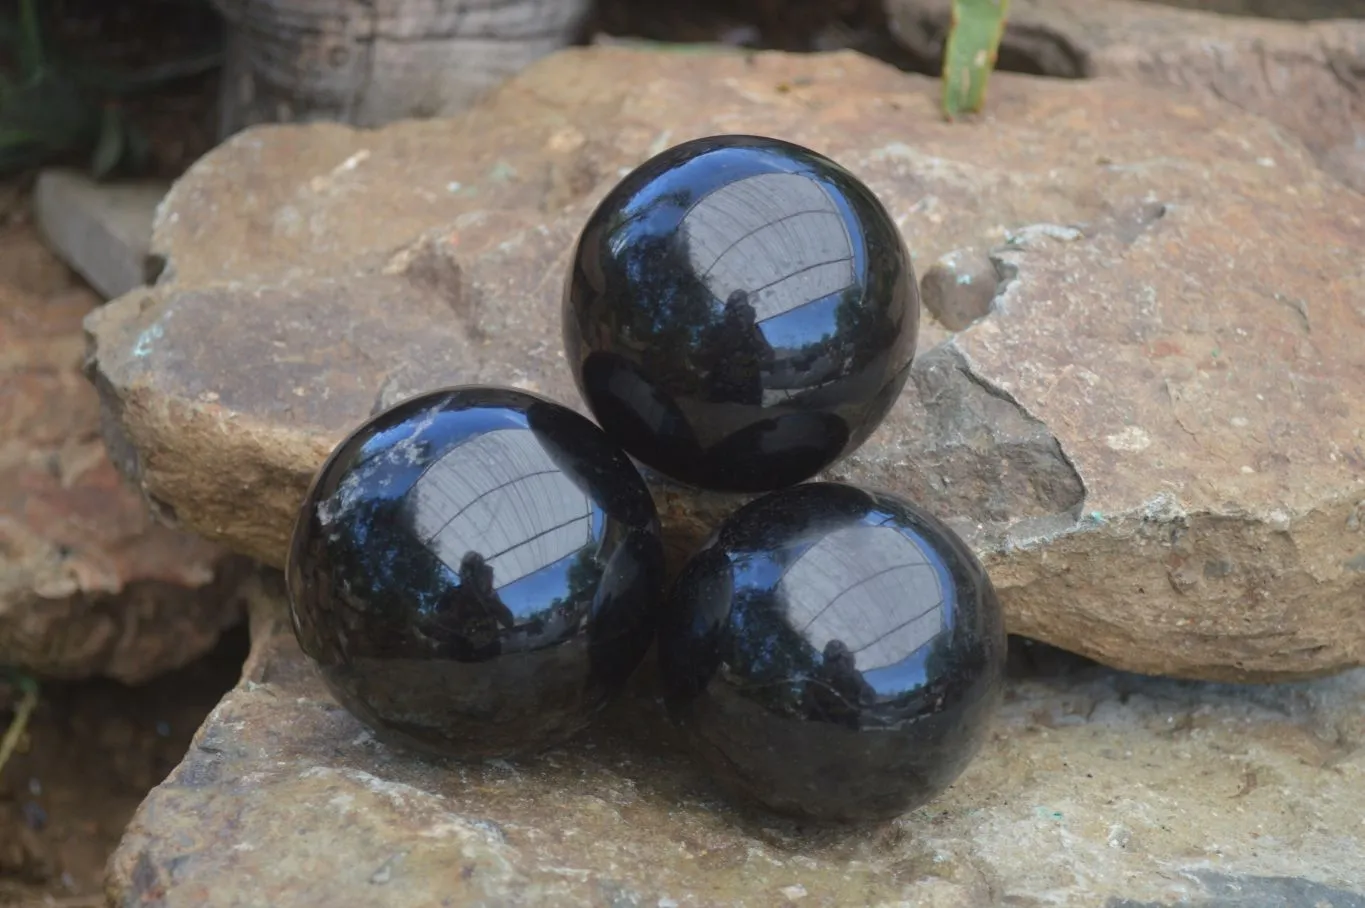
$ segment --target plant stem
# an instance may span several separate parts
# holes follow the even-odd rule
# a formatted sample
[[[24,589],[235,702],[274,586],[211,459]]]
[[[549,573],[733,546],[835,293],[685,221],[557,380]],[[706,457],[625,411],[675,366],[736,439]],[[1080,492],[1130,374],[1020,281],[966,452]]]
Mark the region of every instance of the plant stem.
[[[35,78],[45,65],[45,57],[35,0],[20,0],[20,48],[21,82]]]
[[[0,771],[1,773],[9,758],[16,747],[38,702],[38,686],[28,679],[21,679],[19,686],[23,694],[15,710],[14,716],[2,739],[0,739]]]
[[[950,32],[945,47],[943,69],[943,109],[949,120],[964,112],[980,112],[984,103],[987,83],[995,64],[1009,9],[1009,0],[953,0]]]

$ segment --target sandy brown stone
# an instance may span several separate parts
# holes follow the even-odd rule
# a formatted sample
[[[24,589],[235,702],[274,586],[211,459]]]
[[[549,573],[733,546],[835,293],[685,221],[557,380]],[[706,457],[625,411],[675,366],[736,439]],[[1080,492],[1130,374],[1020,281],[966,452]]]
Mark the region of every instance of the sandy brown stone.
[[[1359,848],[1365,789],[1365,670],[1313,682],[1251,688],[1145,678],[1098,668],[1038,647],[1020,652],[992,738],[958,782],[941,798],[890,823],[845,829],[805,827],[726,799],[688,757],[654,701],[649,670],[597,726],[572,743],[532,759],[471,764],[427,762],[381,744],[329,697],[293,641],[276,581],[268,578],[253,598],[253,652],[241,683],[208,718],[182,764],[143,803],[110,865],[110,905],[174,908],[263,905],[315,908],[465,905],[574,906],[932,906],[936,908],[1015,906],[1254,908],[1272,905],[1365,906],[1365,854]]]
[[[223,629],[241,620],[242,611],[232,592],[239,561],[220,547],[155,524],[137,493],[126,485],[106,455],[99,432],[99,398],[81,373],[84,343],[80,323],[96,301],[90,292],[73,288],[44,299],[0,285],[0,533],[0,662],[47,676],[74,678],[100,674],[135,683],[186,663],[211,648]]]
[[[1115,78],[1151,85],[1191,89],[1267,118],[1314,153],[1323,168],[1358,191],[1365,191],[1365,20],[1365,7],[1355,3],[1354,19],[1296,22],[1231,15],[1133,0],[1013,0],[1000,53],[1001,66],[1067,78]],[[887,0],[888,16],[893,34],[921,58],[940,57],[950,15],[951,0]],[[1296,4],[1305,19],[1345,11],[1350,4]],[[1209,5],[1223,12],[1249,12],[1256,4],[1227,0]],[[1186,0],[1178,5],[1197,6],[1200,0]]]
[[[993,84],[992,112],[979,122],[948,124],[937,114],[937,84],[852,55],[685,55],[598,48],[566,52],[533,67],[467,116],[360,132],[326,125],[251,130],[207,156],[171,192],[155,234],[170,279],[109,304],[87,322],[115,459],[168,518],[277,566],[310,476],[339,438],[377,408],[432,385],[477,382],[522,386],[581,408],[560,352],[560,291],[569,248],[592,205],[623,171],[663,147],[699,134],[737,129],[785,137],[834,156],[872,184],[903,229],[920,271],[953,249],[988,248],[1005,283],[988,316],[955,335],[928,318],[913,378],[884,427],[829,475],[899,490],[960,524],[983,554],[1002,592],[1012,629],[1127,669],[1208,678],[1275,678],[1334,671],[1365,662],[1365,533],[1353,519],[1365,501],[1365,198],[1345,190],[1275,126],[1222,103],[1122,82],[1041,80],[1002,74]],[[656,486],[678,552],[735,503]]]

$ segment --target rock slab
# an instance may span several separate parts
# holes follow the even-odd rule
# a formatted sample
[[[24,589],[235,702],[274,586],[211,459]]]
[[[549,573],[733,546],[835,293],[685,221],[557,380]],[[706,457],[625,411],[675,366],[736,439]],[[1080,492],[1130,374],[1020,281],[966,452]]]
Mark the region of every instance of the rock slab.
[[[1057,652],[1021,653],[991,740],[957,783],[937,801],[886,824],[850,828],[806,827],[725,799],[678,746],[644,670],[633,692],[580,739],[533,759],[472,764],[426,762],[383,746],[330,698],[293,641],[277,578],[271,575],[252,593],[253,649],[242,682],[205,721],[183,763],[144,801],[110,864],[109,905],[209,908],[244,905],[332,908],[486,905],[549,906],[936,906],[942,908],[1013,906],[1260,908],[1271,905],[1365,907],[1365,746],[1365,670],[1313,682],[1251,688],[1144,678],[1086,665]]]
[[[1000,50],[1001,66],[1066,78],[1114,78],[1146,84],[1190,89],[1267,118],[1307,147],[1325,170],[1358,191],[1365,191],[1365,20],[1365,7],[1355,3],[1351,19],[1291,22],[1176,7],[1146,0],[1014,0]],[[951,0],[887,0],[890,29],[901,42],[922,58],[940,57],[950,20]],[[1294,4],[1306,20],[1337,12],[1345,16],[1351,4]],[[1233,0],[1211,4],[1224,13],[1253,11],[1225,8],[1249,4]],[[1199,6],[1201,0],[1183,0],[1174,6]]]
[[[1130,670],[1211,679],[1283,678],[1332,672],[1365,663],[1365,196],[1346,190],[1272,123],[1194,94],[1105,80],[1058,81],[1003,75],[993,82],[991,113],[976,123],[945,124],[937,111],[937,84],[853,54],[676,54],[601,47],[563,52],[532,67],[465,116],[358,131],[335,125],[251,129],[205,157],[172,189],[155,230],[154,250],[168,262],[162,282],[107,305],[86,322],[114,458],[164,517],[277,566],[309,480],[334,443],[373,411],[433,385],[490,382],[538,391],[581,409],[561,353],[559,296],[570,247],[593,205],[624,172],[652,153],[696,135],[742,130],[797,141],[840,161],[872,185],[903,230],[920,272],[954,250],[985,249],[1000,280],[988,314],[954,334],[929,319],[909,385],[879,432],[827,475],[901,492],[956,523],[980,552],[1001,592],[1011,630]],[[677,554],[684,554],[735,501],[654,485]]]
[[[168,188],[167,184],[151,181],[101,184],[78,172],[54,169],[41,172],[34,190],[34,207],[39,225],[49,243],[69,266],[83,277],[106,299],[117,297],[148,282],[150,243],[155,210]]]
[[[81,322],[98,300],[87,290],[57,281],[54,271],[36,280],[40,269],[27,268],[3,275],[0,296],[0,663],[50,677],[73,678],[102,675],[134,684],[184,664],[211,648],[223,630],[241,620],[242,609],[233,592],[244,562],[217,545],[154,523],[144,502],[114,469],[101,440],[99,398],[82,373],[84,346]],[[0,238],[0,249],[25,248],[28,239],[16,230]]]

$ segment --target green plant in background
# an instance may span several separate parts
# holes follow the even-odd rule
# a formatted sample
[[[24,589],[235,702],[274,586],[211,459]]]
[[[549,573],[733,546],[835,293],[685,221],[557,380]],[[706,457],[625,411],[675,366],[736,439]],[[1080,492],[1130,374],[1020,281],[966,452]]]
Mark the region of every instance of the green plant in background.
[[[30,677],[15,670],[0,668],[0,677],[8,676],[10,682],[16,689],[19,695],[12,719],[0,740],[0,772],[1,772],[21,739],[30,717],[37,704],[39,687],[36,681]]]
[[[88,156],[90,170],[99,179],[121,169],[136,171],[146,166],[149,152],[147,138],[126,118],[119,101],[140,92],[156,89],[176,80],[204,73],[220,65],[222,55],[218,51],[132,73],[120,73],[62,58],[45,40],[37,0],[19,0],[16,20],[0,19],[0,57],[16,61],[11,71],[0,70],[0,177],[76,156]]]
[[[943,73],[943,111],[951,119],[965,112],[978,112],[983,106],[988,79],[994,67],[1008,12],[1009,0],[953,0],[951,25],[944,52]]]

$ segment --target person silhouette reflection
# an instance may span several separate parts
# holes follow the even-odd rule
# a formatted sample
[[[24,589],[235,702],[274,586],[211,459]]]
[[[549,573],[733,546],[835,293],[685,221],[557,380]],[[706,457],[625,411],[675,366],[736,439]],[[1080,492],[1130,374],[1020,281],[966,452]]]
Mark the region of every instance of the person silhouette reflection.
[[[441,656],[463,661],[481,661],[501,654],[501,631],[513,627],[516,619],[510,609],[504,604],[493,586],[494,570],[478,552],[470,551],[462,557],[458,572],[460,583],[444,598],[436,618],[438,647]]]
[[[822,655],[822,663],[805,683],[804,698],[808,718],[857,729],[860,713],[875,699],[875,691],[865,680],[856,666],[856,656],[842,640],[834,639],[826,643]]]
[[[758,325],[756,313],[745,290],[735,290],[727,297],[720,320],[709,325],[705,331],[699,349],[706,352],[706,359],[703,363],[707,375],[705,389],[707,398],[716,402],[728,402],[759,406],[763,403],[763,372],[772,370],[774,351]]]

